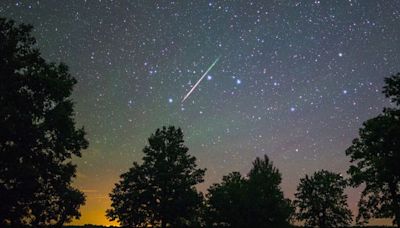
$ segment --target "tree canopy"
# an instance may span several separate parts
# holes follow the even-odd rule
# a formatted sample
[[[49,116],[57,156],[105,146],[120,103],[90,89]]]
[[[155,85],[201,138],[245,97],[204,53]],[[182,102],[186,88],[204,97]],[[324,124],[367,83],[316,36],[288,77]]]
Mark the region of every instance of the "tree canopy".
[[[397,221],[400,217],[399,209],[400,203],[400,173],[399,169],[400,159],[400,115],[399,111],[391,110],[386,110],[384,113],[376,117],[365,122],[360,130],[360,134],[359,138],[354,139],[352,145],[346,150],[346,154],[351,157],[352,164],[347,172],[351,175],[352,184],[359,187],[363,182],[365,185],[359,204],[359,213],[356,220],[362,223],[366,222],[373,217],[381,218],[394,217],[396,221],[393,221],[399,225]]]
[[[385,84],[387,84],[383,87],[383,91],[384,95],[397,105],[400,105],[400,72],[396,74],[389,77],[385,78]]]
[[[196,191],[195,185],[202,182],[205,170],[197,168],[195,157],[188,154],[188,148],[184,145],[183,134],[180,128],[171,127],[159,129],[148,138],[148,144],[143,150],[144,154],[143,161],[141,165],[134,163],[132,168],[126,173],[122,174],[120,182],[116,184],[110,196],[112,201],[112,209],[107,210],[107,216],[112,220],[118,220],[122,225],[132,227],[142,227],[148,225],[158,226],[163,228],[168,226],[177,227],[192,227],[196,225],[196,219],[202,203],[202,195]]]
[[[363,127],[359,131],[359,137],[353,140],[352,144],[346,151],[346,155],[350,156],[352,164],[347,172],[351,175],[351,181],[354,186],[358,186],[365,184],[359,203],[359,213],[356,220],[360,223],[365,223],[371,218],[394,218],[393,223],[400,227],[400,171],[399,167],[400,161],[400,110],[398,108],[385,108],[382,114],[363,123]],[[399,106],[400,102],[400,73],[385,79],[386,85],[384,88],[383,93]]]
[[[223,177],[222,183],[212,185],[209,189],[207,199],[208,197],[206,218],[208,225],[212,227],[284,227],[289,225],[289,220],[292,210],[289,200],[284,198],[283,193],[279,186],[281,182],[281,175],[266,155],[263,159],[258,158],[253,162],[253,166],[246,178],[242,177],[240,173],[236,172],[231,173]]]
[[[71,163],[72,156],[81,156],[81,150],[88,146],[83,128],[78,129],[75,127],[73,102],[70,98],[73,88],[77,81],[70,74],[66,65],[62,64],[49,63],[43,59],[36,45],[35,39],[31,34],[32,27],[24,24],[16,25],[12,20],[0,19],[0,147],[0,226],[20,227],[26,225],[41,227],[48,225],[60,225],[80,216],[78,209],[85,201],[83,193],[71,186],[72,180],[75,176],[76,166]]]
[[[241,227],[246,226],[247,222],[243,216],[246,212],[247,208],[245,195],[246,191],[246,181],[239,172],[233,172],[223,177],[222,183],[213,184],[208,190],[207,196],[208,200],[207,204],[208,206],[205,219],[210,227],[229,227],[227,226],[236,227]]]
[[[347,197],[344,193],[344,190],[347,184],[343,177],[336,173],[331,172],[324,170],[316,172],[311,176],[306,175],[304,178],[301,178],[295,194],[296,200],[295,198],[294,205],[296,206],[297,210],[295,214],[297,220],[304,221],[306,227],[318,227],[322,228],[335,227],[342,227],[350,225],[352,218],[352,214],[347,205]]]

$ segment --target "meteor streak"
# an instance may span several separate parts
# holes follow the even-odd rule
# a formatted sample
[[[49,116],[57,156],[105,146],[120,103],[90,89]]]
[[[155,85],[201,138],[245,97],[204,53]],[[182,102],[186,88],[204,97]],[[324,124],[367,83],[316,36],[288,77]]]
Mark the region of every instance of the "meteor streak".
[[[191,89],[184,97],[181,102],[183,103],[190,95],[195,89],[207,74],[214,66],[218,61],[220,57],[218,57],[211,65],[207,70],[195,84]]]

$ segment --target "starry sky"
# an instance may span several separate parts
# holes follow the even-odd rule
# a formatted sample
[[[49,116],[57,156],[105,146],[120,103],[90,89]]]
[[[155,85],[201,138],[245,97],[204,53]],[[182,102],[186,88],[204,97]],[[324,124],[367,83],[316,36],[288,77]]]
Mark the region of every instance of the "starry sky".
[[[73,96],[78,126],[84,125],[91,145],[80,158],[74,160],[78,167],[77,179],[74,184],[87,195],[87,203],[81,210],[83,218],[73,224],[112,224],[105,217],[105,211],[110,205],[108,194],[123,172],[127,171],[134,161],[140,161],[147,138],[158,128],[164,125],[173,125],[182,127],[190,153],[198,158],[198,167],[207,168],[205,182],[197,187],[204,192],[211,183],[219,182],[222,176],[232,171],[248,172],[255,157],[267,154],[283,174],[282,188],[288,198],[292,198],[300,178],[321,168],[345,174],[350,162],[344,153],[364,121],[377,115],[389,103],[381,93],[383,78],[400,71],[400,1],[341,0],[317,1],[242,1],[190,0],[168,1],[141,0],[131,1],[94,0],[42,1],[21,1],[1,0],[0,15],[34,25],[34,33],[43,56],[50,61],[65,62],[78,80]],[[355,212],[361,189],[349,189],[349,205]],[[190,96],[182,103],[183,98],[218,57],[217,62]]]

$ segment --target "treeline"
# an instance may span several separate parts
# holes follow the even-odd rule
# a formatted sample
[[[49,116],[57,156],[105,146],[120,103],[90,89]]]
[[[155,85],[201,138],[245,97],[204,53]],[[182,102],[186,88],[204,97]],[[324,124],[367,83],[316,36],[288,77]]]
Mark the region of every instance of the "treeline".
[[[120,226],[108,226],[96,225],[86,224],[81,226],[77,225],[72,225],[62,226],[65,228],[117,228]],[[353,228],[360,228],[364,227],[373,228],[385,228],[394,227],[392,226],[350,226]],[[305,226],[299,226],[293,225],[290,227],[295,228],[301,228]],[[259,225],[258,227],[260,227]]]
[[[188,154],[188,149],[184,143],[182,129],[171,126],[158,129],[148,140],[148,144],[143,150],[144,156],[141,164],[135,162],[128,172],[123,174],[110,195],[113,207],[107,211],[107,216],[112,220],[117,220],[125,227],[145,227],[151,225],[158,227],[231,227],[235,228],[246,227],[290,227],[294,221],[303,222],[306,227],[341,227],[350,226],[352,222],[352,214],[347,205],[347,197],[344,193],[345,187],[365,185],[359,204],[359,213],[355,221],[360,224],[367,223],[370,218],[394,218],[393,223],[399,226],[397,210],[399,203],[399,172],[400,114],[398,109],[385,108],[382,114],[365,122],[360,130],[360,135],[346,151],[352,163],[348,170],[351,179],[344,179],[341,174],[325,170],[321,170],[301,178],[293,201],[285,198],[280,187],[281,174],[266,155],[261,158],[256,158],[248,174],[244,176],[238,172],[229,173],[222,178],[222,182],[211,185],[205,196],[196,190],[195,185],[203,182],[204,169],[197,168],[196,158]],[[400,91],[400,73],[386,79],[384,94],[398,104],[400,94],[393,94],[392,91]]]
[[[116,228],[120,226],[106,226],[98,225],[84,224],[86,225],[78,226],[71,225],[67,226],[62,226],[65,228]]]
[[[88,225],[78,226],[62,226],[65,228],[116,228],[120,226],[104,226],[94,225],[86,224]],[[353,228],[365,227],[372,228],[383,228],[394,227],[392,226],[350,226]],[[305,226],[294,226],[294,225],[291,227],[296,228],[301,228]]]
[[[144,155],[141,163],[134,162],[130,170],[123,174],[110,194],[112,204],[106,215],[111,220],[116,220],[126,227],[234,227],[289,227],[295,221],[301,221],[308,227],[336,227],[349,226],[352,221],[352,215],[347,204],[347,196],[343,193],[346,187],[363,187],[356,222],[362,224],[373,218],[393,218],[394,225],[400,226],[400,73],[385,79],[383,93],[393,104],[391,108],[386,108],[376,117],[364,122],[358,136],[344,153],[349,157],[351,164],[347,172],[351,177],[345,180],[340,174],[324,170],[320,170],[301,178],[293,201],[285,198],[280,186],[281,174],[266,155],[255,159],[249,172],[245,176],[236,171],[225,175],[221,182],[211,185],[205,195],[194,187],[204,181],[205,170],[197,167],[196,158],[188,153],[181,129],[172,126],[159,128],[149,137],[148,144],[143,150]],[[81,157],[81,151],[88,146],[84,129],[75,127],[73,103],[70,96],[77,79],[71,76],[66,65],[46,62],[42,57],[31,34],[32,27],[28,25],[17,25],[12,21],[0,17],[0,227],[58,227],[80,217],[79,208],[85,201],[84,193],[72,187],[71,182],[76,176],[76,166],[70,161],[73,156]]]

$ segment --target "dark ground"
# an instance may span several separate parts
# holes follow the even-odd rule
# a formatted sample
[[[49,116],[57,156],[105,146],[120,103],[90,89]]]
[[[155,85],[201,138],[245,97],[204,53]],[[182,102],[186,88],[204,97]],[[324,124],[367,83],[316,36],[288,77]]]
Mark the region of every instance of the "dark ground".
[[[89,225],[79,226],[63,226],[66,228],[106,228],[107,226],[90,225],[88,224]],[[392,227],[394,226],[353,226],[352,228],[366,227],[371,228],[379,228]],[[107,228],[113,227],[117,228],[115,226],[111,226]],[[296,226],[298,227],[300,228],[300,226]],[[294,226],[295,228],[297,227],[295,226]]]

